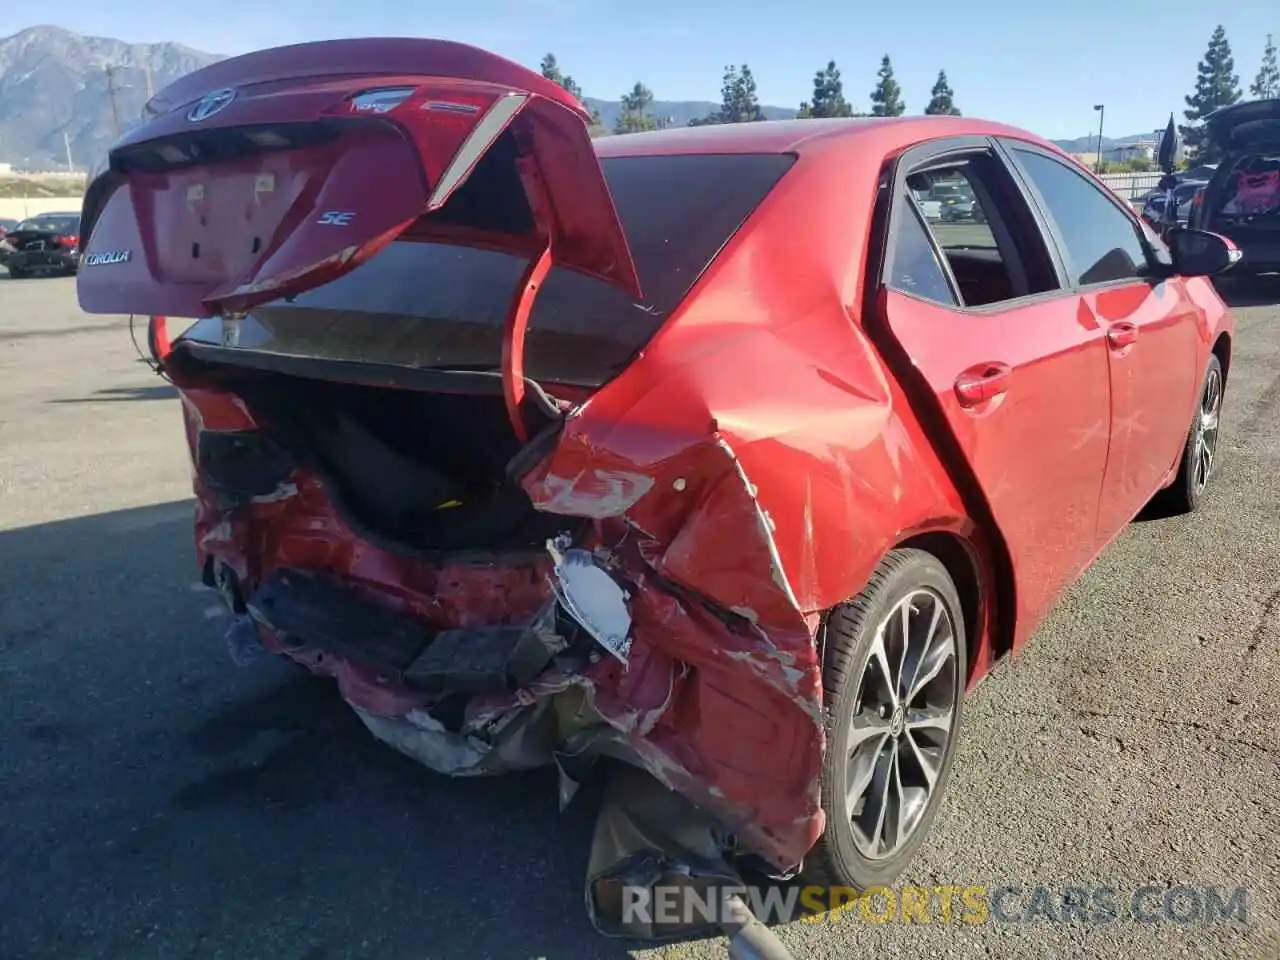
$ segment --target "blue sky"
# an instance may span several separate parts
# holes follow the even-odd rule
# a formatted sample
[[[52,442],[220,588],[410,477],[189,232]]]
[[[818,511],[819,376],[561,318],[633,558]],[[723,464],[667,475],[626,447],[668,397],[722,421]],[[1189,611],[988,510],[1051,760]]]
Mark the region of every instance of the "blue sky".
[[[1056,138],[1096,132],[1095,102],[1106,104],[1106,133],[1120,135],[1150,131],[1163,124],[1193,86],[1196,65],[1217,22],[1225,25],[1243,87],[1255,76],[1267,31],[1280,40],[1280,1],[1236,0],[1220,4],[1197,0],[1073,0],[1059,3],[925,0],[909,4],[851,2],[847,0],[646,0],[466,0],[456,3],[387,0],[221,0],[216,4],[175,3],[170,0],[113,0],[109,3],[25,7],[8,6],[0,16],[0,36],[48,20],[78,32],[135,41],[175,40],[199,49],[230,54],[303,40],[366,35],[438,36],[472,43],[532,66],[549,50],[590,95],[613,100],[640,79],[661,99],[717,99],[724,64],[746,62],[753,68],[763,103],[792,107],[809,96],[812,72],[834,58],[843,73],[846,97],[865,110],[881,55],[890,54],[910,112],[920,112],[939,68],[946,69],[960,108],[967,114],[1008,122]]]

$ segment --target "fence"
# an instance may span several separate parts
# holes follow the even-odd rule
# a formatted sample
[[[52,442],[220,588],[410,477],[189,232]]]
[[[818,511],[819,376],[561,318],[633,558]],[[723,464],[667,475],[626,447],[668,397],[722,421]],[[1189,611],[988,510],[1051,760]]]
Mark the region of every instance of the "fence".
[[[1162,175],[1159,171],[1149,173],[1109,173],[1100,175],[1100,179],[1122,198],[1134,200],[1156,187]]]
[[[78,195],[63,197],[18,198],[0,198],[0,218],[24,219],[38,214],[52,212],[77,212],[81,209],[82,197]]]

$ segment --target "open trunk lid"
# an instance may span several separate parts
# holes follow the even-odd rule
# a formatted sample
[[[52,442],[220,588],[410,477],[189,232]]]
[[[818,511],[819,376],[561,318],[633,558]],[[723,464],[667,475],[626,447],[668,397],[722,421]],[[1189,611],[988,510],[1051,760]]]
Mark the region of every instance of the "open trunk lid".
[[[163,90],[147,105],[145,122],[119,140],[85,194],[81,231],[83,258],[77,288],[86,312],[198,317],[245,312],[258,304],[298,295],[351,271],[399,237],[482,247],[529,258],[528,296],[552,262],[641,295],[633,259],[588,134],[589,113],[561,87],[511,62],[469,46],[440,40],[390,38],[315,42],[261,51],[225,60],[186,76]]]
[[[1280,98],[1242,102],[1215,110],[1204,119],[1210,139],[1227,151],[1232,153],[1280,146]]]

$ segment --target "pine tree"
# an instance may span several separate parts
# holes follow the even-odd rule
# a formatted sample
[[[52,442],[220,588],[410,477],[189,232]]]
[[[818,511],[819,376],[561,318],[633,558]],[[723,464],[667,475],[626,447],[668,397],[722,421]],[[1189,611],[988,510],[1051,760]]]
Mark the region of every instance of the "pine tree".
[[[580,87],[571,76],[563,74],[558,65],[557,58],[551,53],[547,53],[540,64],[540,72],[543,77],[559,85],[578,101],[583,102],[583,93]],[[591,124],[597,127],[601,125],[601,118],[598,110],[592,109],[591,114]]]
[[[614,128],[615,133],[621,134],[658,129],[658,122],[650,112],[654,99],[653,93],[641,83],[637,82],[633,88],[621,97],[621,112]]]
[[[895,79],[889,56],[886,54],[883,58],[877,74],[878,82],[871,95],[872,107],[872,115],[882,117],[901,116],[905,111],[905,106],[901,98],[901,89]]]
[[[722,102],[719,108],[707,116],[690,120],[688,126],[700,126],[717,124],[759,121],[765,118],[758,101],[756,84],[749,66],[744,64],[740,67],[732,65],[724,67],[721,93]]]
[[[722,87],[722,103],[719,113],[719,122],[726,123],[751,122],[763,120],[764,116],[759,104],[756,83],[748,65],[744,64],[740,67],[728,66],[725,70]]]
[[[739,122],[756,122],[765,120],[765,116],[759,102],[757,86],[754,76],[748,65],[744,63],[740,71],[740,83],[738,105]]]
[[[953,100],[954,94],[948,82],[945,72],[940,69],[937,80],[931,90],[931,98],[923,113],[927,115],[938,115],[961,116],[961,111],[955,107]]]
[[[1198,65],[1195,92],[1185,98],[1188,109],[1183,112],[1188,124],[1180,127],[1185,142],[1200,162],[1214,162],[1217,158],[1219,147],[1208,140],[1206,132],[1199,121],[1215,110],[1238,102],[1241,97],[1239,78],[1235,73],[1234,61],[1224,28],[1219,24],[1211,36],[1205,56]]]
[[[853,115],[852,109],[844,96],[841,75],[834,61],[830,61],[825,68],[816,72],[813,81],[813,95],[811,101],[801,105],[798,116],[809,118],[849,117]]]
[[[1250,88],[1250,94],[1256,99],[1280,98],[1280,66],[1277,62],[1277,52],[1271,34],[1267,34],[1261,65],[1258,73]]]
[[[541,76],[559,85],[577,99],[582,100],[582,91],[571,76],[564,75],[558,65],[557,59],[553,54],[549,53],[544,56],[540,66]]]

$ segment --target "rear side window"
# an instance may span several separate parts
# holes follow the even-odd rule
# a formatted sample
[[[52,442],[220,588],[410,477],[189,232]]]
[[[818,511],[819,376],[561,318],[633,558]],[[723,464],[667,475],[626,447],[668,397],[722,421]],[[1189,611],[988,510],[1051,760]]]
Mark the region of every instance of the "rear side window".
[[[600,385],[622,370],[684,298],[697,278],[793,163],[792,154],[619,157],[602,159],[601,165],[633,254],[645,297],[639,302],[609,284],[563,269],[553,269],[535,303],[525,343],[525,371],[532,379],[588,386]],[[432,368],[499,369],[502,331],[510,301],[526,262],[511,255],[451,244],[398,241],[351,273],[286,303],[278,301],[258,308],[255,315],[269,325],[308,329],[307,355]]]
[[[1144,277],[1148,271],[1147,253],[1135,222],[1121,211],[1098,186],[1066,165],[1041,153],[1015,148],[1019,160],[1042,199],[1059,232],[1073,283],[1079,286]]]
[[[957,300],[915,203],[904,193],[899,198],[895,215],[897,227],[892,250],[888,281],[890,288],[946,306],[957,306]]]

